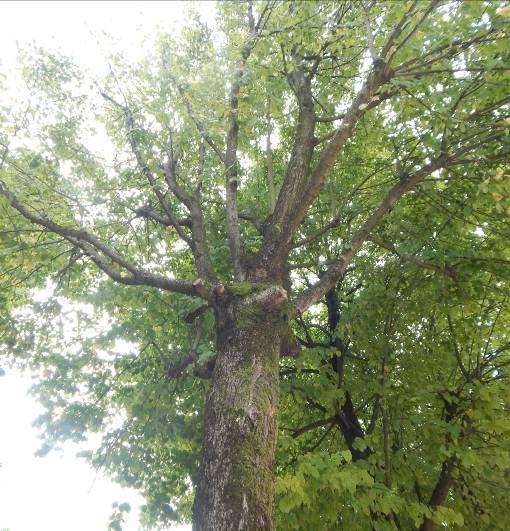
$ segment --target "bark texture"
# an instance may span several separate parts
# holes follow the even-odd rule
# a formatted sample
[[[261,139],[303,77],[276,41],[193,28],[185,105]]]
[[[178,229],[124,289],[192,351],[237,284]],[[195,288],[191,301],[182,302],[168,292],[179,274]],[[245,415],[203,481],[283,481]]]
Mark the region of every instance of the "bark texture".
[[[229,293],[216,309],[218,355],[206,406],[205,429],[193,518],[195,531],[231,530],[235,529],[264,530],[273,529],[274,481],[274,463],[277,433],[277,417],[279,386],[278,379],[278,365],[281,333],[286,317],[286,292],[277,286],[260,288],[247,284],[239,288],[242,293]]]

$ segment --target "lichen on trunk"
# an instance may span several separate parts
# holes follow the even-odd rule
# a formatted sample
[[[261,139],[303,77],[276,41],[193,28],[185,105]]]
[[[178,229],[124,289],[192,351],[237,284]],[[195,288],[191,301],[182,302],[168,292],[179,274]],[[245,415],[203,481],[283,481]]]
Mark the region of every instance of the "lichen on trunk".
[[[278,367],[280,340],[285,321],[286,292],[278,286],[250,285],[248,289],[230,289],[227,296],[216,308],[217,340],[217,359],[206,405],[205,429],[200,470],[194,509],[194,526],[195,531],[241,529],[273,529],[274,477],[274,461],[277,431],[278,389]]]

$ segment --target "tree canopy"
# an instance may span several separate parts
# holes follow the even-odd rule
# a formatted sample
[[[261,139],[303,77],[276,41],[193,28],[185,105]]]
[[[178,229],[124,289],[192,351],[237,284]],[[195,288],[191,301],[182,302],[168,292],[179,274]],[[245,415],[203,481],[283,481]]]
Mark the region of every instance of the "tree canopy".
[[[109,58],[109,74],[98,80],[79,70],[70,57],[34,46],[19,54],[25,96],[0,108],[0,351],[8,363],[30,369],[37,379],[33,391],[46,409],[38,420],[44,439],[41,455],[63,440],[84,441],[91,432],[103,433],[102,444],[83,455],[118,481],[138,489],[146,496],[142,523],[148,527],[190,521],[202,444],[207,391],[216,376],[218,311],[214,302],[225,290],[248,297],[259,268],[271,280],[281,261],[289,324],[280,337],[278,430],[275,499],[277,529],[431,529],[435,526],[506,530],[510,525],[507,491],[510,468],[509,366],[510,206],[509,6],[494,2],[419,1],[411,2],[269,2],[222,2],[214,25],[192,15],[179,35],[159,34],[150,53],[139,64],[118,54]]]

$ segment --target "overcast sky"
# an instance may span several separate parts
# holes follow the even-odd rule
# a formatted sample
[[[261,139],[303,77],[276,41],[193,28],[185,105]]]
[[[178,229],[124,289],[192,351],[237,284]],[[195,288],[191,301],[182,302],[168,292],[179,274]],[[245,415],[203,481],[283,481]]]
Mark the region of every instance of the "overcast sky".
[[[2,431],[0,442],[0,529],[12,531],[100,531],[106,529],[113,501],[127,502],[134,506],[125,530],[137,530],[138,512],[136,508],[144,501],[133,491],[122,488],[95,471],[83,461],[76,458],[75,453],[80,448],[71,443],[65,446],[63,452],[53,452],[43,458],[34,457],[34,452],[40,445],[36,430],[30,425],[40,410],[35,400],[26,394],[30,384],[30,378],[8,369],[0,381],[0,424]]]
[[[123,489],[92,469],[75,455],[79,448],[69,442],[61,453],[50,453],[47,457],[37,458],[33,455],[40,445],[36,431],[31,425],[41,409],[27,393],[31,383],[30,375],[7,370],[0,382],[0,531],[100,531],[106,528],[112,502],[128,502],[134,507],[124,528],[127,531],[137,530],[138,512],[135,508],[143,501],[134,491]],[[107,34],[114,39],[117,48],[134,59],[139,58],[146,45],[148,35],[155,35],[158,30],[170,31],[177,30],[184,19],[188,6],[183,2],[60,2],[14,2],[0,1],[0,71],[9,77],[9,70],[15,65],[17,45],[22,46],[34,41],[46,47],[58,48],[67,55],[74,56],[78,64],[98,74],[104,72],[105,66],[101,59]],[[213,2],[193,2],[193,7],[205,17],[214,16]]]

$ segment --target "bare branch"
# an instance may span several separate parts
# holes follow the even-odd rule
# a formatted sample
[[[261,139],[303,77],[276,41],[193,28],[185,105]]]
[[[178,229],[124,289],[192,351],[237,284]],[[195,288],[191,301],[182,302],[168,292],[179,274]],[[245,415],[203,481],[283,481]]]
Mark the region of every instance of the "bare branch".
[[[377,92],[368,105],[364,108],[365,112],[369,111],[378,106],[385,101],[391,98],[396,95],[399,91],[386,91],[383,93]],[[326,123],[343,119],[346,117],[345,113],[344,113],[329,117],[317,117],[315,122],[322,123]]]
[[[414,78],[418,78],[430,75],[439,74],[439,73],[444,74],[444,73],[453,74],[457,72],[486,72],[488,68],[482,67],[464,67],[460,68],[451,68],[433,69],[421,71],[412,70],[400,71],[396,73],[396,77],[403,77],[410,76]],[[510,67],[493,67],[490,71],[496,71],[505,72],[510,71]]]
[[[327,123],[343,119],[345,117],[345,113],[341,113],[333,116],[317,117],[316,118],[316,122],[319,123]]]
[[[168,161],[163,167],[165,179],[169,189],[179,201],[187,207],[191,216],[191,222],[184,224],[175,216],[169,203],[160,188],[152,172],[143,158],[134,134],[134,116],[128,107],[117,102],[108,94],[101,92],[102,96],[123,111],[126,120],[131,148],[142,171],[165,213],[167,218],[163,218],[155,213],[142,209],[137,211],[165,225],[174,227],[181,239],[187,243],[193,253],[198,273],[202,278],[214,282],[215,278],[205,234],[202,210],[197,198],[188,193],[177,184],[176,173],[177,161],[174,154],[171,136],[168,152]],[[181,226],[191,227],[192,237],[185,233]]]
[[[316,232],[309,236],[297,241],[292,244],[291,248],[294,249],[303,246],[325,234],[328,231],[339,226],[341,221],[341,216],[335,216],[330,222]]]
[[[382,63],[378,63],[353,101],[331,141],[321,154],[318,163],[311,176],[309,185],[305,195],[307,206],[314,200],[324,183],[327,172],[343,147],[352,134],[357,123],[364,111],[372,101],[375,96],[376,91],[393,76],[393,72]]]
[[[301,263],[290,263],[288,266],[290,270],[296,269],[300,269],[316,267],[320,267],[334,264],[336,261],[336,259],[324,260],[316,259],[307,262]]]
[[[169,189],[181,203],[183,203],[190,211],[194,197],[178,185],[177,181],[176,170],[178,161],[174,151],[172,137],[170,132],[169,143],[167,153],[167,160],[163,167],[165,179]]]
[[[237,151],[239,128],[238,117],[239,97],[242,77],[244,73],[248,59],[255,44],[258,30],[253,17],[253,4],[249,1],[248,8],[248,15],[250,35],[242,50],[240,63],[235,73],[229,96],[229,109],[228,128],[226,140],[225,165],[226,215],[226,229],[229,246],[233,262],[234,276],[236,280],[244,280],[245,274],[243,260],[243,251],[240,232],[240,227],[237,200],[238,176],[238,165]]]
[[[296,69],[288,74],[289,80],[298,100],[299,107],[297,123],[292,151],[283,182],[278,195],[273,213],[269,220],[265,230],[261,253],[262,260],[270,271],[273,268],[278,269],[285,260],[287,249],[297,226],[293,219],[308,179],[313,151],[313,142],[315,126],[315,114],[311,88],[311,80],[305,75],[303,63],[299,57],[296,57]]]
[[[313,141],[313,145],[316,146],[329,140],[335,136],[336,132],[337,131],[333,130],[328,133],[319,137],[314,137]]]

